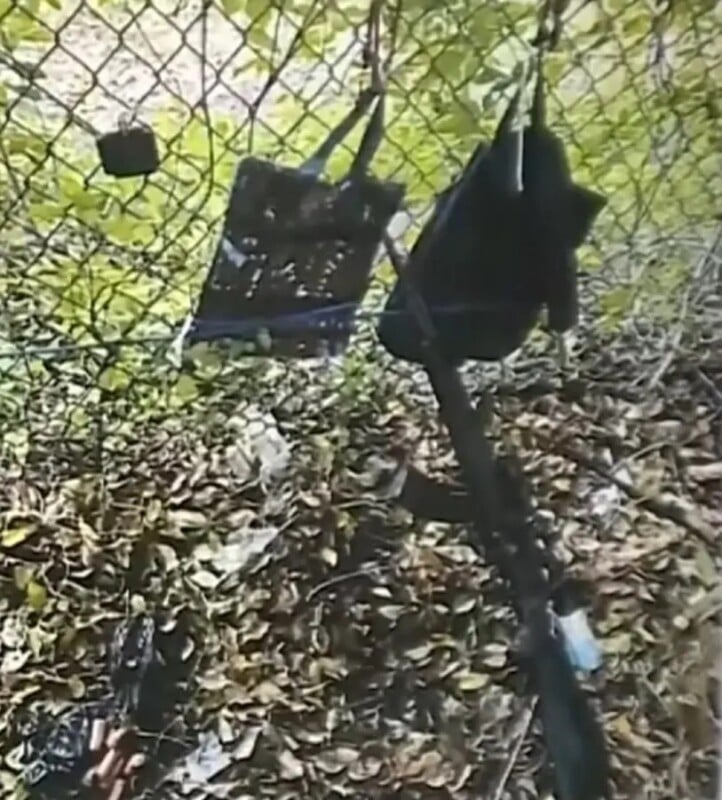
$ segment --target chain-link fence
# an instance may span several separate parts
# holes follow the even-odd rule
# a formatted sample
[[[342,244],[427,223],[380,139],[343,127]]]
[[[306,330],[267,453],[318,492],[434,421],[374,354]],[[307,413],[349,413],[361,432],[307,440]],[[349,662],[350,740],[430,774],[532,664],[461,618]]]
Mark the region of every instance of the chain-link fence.
[[[394,274],[381,253],[345,354],[309,362],[247,357],[202,342],[178,360],[179,336],[196,307],[218,243],[238,162],[249,155],[299,167],[369,84],[368,2],[315,0],[198,2],[87,0],[0,0],[0,260],[0,434],[3,610],[8,612],[1,648],[11,713],[40,685],[58,693],[59,678],[76,698],[90,690],[99,597],[112,617],[129,589],[134,607],[192,608],[207,627],[196,705],[224,721],[216,740],[237,748],[218,770],[192,773],[202,783],[229,771],[255,796],[534,797],[537,752],[518,727],[505,608],[479,598],[494,591],[489,572],[442,526],[421,527],[369,495],[368,458],[400,445],[440,474],[453,463],[424,374],[384,353],[373,332]],[[597,608],[610,661],[608,720],[620,797],[703,797],[712,791],[707,682],[716,602],[709,599],[719,552],[709,529],[719,520],[714,464],[721,460],[719,327],[722,320],[719,7],[712,1],[648,2],[553,2],[560,43],[545,59],[549,122],[566,144],[575,180],[606,195],[608,203],[581,252],[582,320],[571,347],[574,381],[560,380],[546,333],[538,330],[505,367],[467,367],[470,385],[492,381],[500,404],[493,433],[523,451],[538,497],[561,536],[563,557],[602,587]],[[380,49],[386,70],[386,125],[372,173],[406,185],[404,205],[389,224],[390,235],[408,249],[427,217],[434,196],[458,174],[480,138],[489,139],[531,53],[542,3],[405,0],[383,4]],[[147,177],[115,179],[102,170],[95,140],[140,120],[154,131],[160,167]],[[329,164],[332,178],[344,176],[360,143],[355,131]],[[248,551],[274,541],[272,568],[245,573]],[[526,741],[509,761],[510,736]],[[68,615],[84,621],[71,636]]]

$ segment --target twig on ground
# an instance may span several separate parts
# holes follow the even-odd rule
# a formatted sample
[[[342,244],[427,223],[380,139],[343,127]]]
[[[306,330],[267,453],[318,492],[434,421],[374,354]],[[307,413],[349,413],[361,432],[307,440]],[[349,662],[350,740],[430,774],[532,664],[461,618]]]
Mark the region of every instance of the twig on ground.
[[[326,589],[343,582],[359,577],[373,577],[371,570],[365,569],[367,570],[359,570],[334,576],[314,587],[308,594],[306,599],[309,601],[318,594]]]
[[[627,481],[616,475],[596,459],[580,452],[575,448],[565,443],[560,443],[538,431],[533,431],[536,436],[545,440],[545,444],[552,450],[598,475],[622,490],[642,508],[660,517],[668,519],[680,525],[701,539],[708,545],[716,541],[717,535],[711,525],[703,519],[690,508],[684,505],[676,498],[668,496],[648,495]]]
[[[538,699],[535,697],[531,704],[525,711],[520,722],[517,740],[507,762],[498,782],[492,800],[501,800],[510,776],[517,761],[518,757],[531,725],[536,709]]]

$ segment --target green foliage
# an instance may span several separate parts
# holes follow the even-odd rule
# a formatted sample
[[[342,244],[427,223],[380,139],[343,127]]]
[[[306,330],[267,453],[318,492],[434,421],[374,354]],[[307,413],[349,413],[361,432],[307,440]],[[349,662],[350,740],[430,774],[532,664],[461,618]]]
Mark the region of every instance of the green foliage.
[[[40,17],[48,7],[58,9],[60,0],[0,0],[0,52],[10,53],[16,50],[21,44],[30,43],[40,43],[52,41],[52,33],[46,27],[39,24]]]
[[[6,340],[102,348],[91,358],[62,362],[71,384],[78,387],[92,375],[107,398],[126,395],[149,364],[134,351],[107,349],[108,340],[163,336],[190,311],[214,247],[238,159],[249,150],[249,120],[213,113],[211,134],[204,117],[181,102],[162,109],[153,120],[162,155],[162,169],[149,179],[114,180],[100,173],[92,142],[85,133],[63,134],[40,114],[43,95],[31,81],[38,54],[54,48],[52,33],[37,20],[64,20],[69,7],[60,0],[0,0],[0,103],[5,111],[0,151],[0,197],[5,253],[0,288],[11,310]],[[695,0],[675,4],[675,16],[654,21],[649,5],[612,0],[604,5],[586,4],[568,16],[561,50],[548,58],[549,113],[553,126],[569,143],[569,153],[577,179],[607,193],[611,202],[596,227],[597,238],[609,246],[661,232],[670,235],[707,226],[719,211],[720,141],[718,87],[722,80],[713,1]],[[388,88],[387,134],[373,166],[377,174],[406,182],[408,205],[421,215],[434,194],[460,169],[479,137],[490,134],[536,28],[537,2],[477,3],[472,0],[405,0]],[[262,75],[282,63],[297,26],[306,23],[290,63],[310,65],[329,60],[365,22],[367,0],[331,4],[292,0],[279,4],[258,0],[219,0],[216,11],[233,17],[244,34],[244,72]],[[365,76],[352,71],[312,104],[288,91],[262,104],[252,139],[253,153],[298,165],[346,112]],[[637,285],[621,285],[602,298],[600,314],[611,323],[638,306],[673,317],[673,299],[685,282],[691,258],[681,247],[665,253],[662,266],[638,271]],[[207,376],[218,374],[219,364],[206,352],[192,376],[168,371],[159,385],[145,388],[145,404],[192,403]],[[651,32],[661,24],[674,28],[673,74],[667,86],[654,85],[648,63]],[[359,129],[331,160],[329,178],[342,176],[362,133]],[[103,11],[144,13],[145,2],[94,2]],[[587,247],[586,268],[594,269],[604,264],[604,253]],[[78,414],[67,423],[80,429],[92,423],[88,415]],[[632,256],[651,263],[656,244]],[[24,362],[35,370],[47,368],[45,356]],[[349,363],[349,385],[361,381],[355,364]],[[167,0],[153,0],[167,14],[174,6]],[[9,385],[21,385],[22,375],[16,367]],[[0,339],[0,363],[9,351]],[[11,391],[0,394],[0,403],[9,402]]]

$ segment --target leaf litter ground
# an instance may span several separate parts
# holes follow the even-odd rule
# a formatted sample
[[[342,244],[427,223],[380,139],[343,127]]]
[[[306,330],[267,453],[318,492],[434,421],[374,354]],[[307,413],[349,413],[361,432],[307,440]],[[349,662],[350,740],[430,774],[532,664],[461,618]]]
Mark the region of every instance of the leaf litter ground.
[[[395,376],[375,387],[373,378],[360,380],[352,391],[301,376],[305,388],[243,404],[233,383],[174,416],[131,425],[109,441],[101,474],[77,469],[78,456],[56,447],[20,477],[11,473],[1,487],[0,732],[5,758],[0,785],[6,797],[16,792],[14,722],[33,702],[56,708],[85,696],[103,681],[103,650],[109,625],[131,610],[161,611],[168,621],[189,620],[183,658],[197,659],[191,697],[154,747],[175,742],[174,755],[137,796],[206,798],[531,798],[547,796],[543,749],[514,662],[515,623],[491,568],[470,548],[460,527],[421,523],[383,503],[365,488],[367,459],[401,443],[435,473],[448,475],[454,464],[423,380]],[[720,645],[719,529],[722,522],[722,361],[715,349],[679,354],[651,389],[644,384],[661,355],[635,341],[590,336],[578,356],[579,378],[560,389],[544,358],[516,364],[512,381],[496,390],[493,433],[522,454],[541,512],[558,535],[557,548],[572,572],[594,583],[592,618],[606,654],[604,674],[595,678],[613,758],[616,798],[712,798],[715,779],[714,719]]]

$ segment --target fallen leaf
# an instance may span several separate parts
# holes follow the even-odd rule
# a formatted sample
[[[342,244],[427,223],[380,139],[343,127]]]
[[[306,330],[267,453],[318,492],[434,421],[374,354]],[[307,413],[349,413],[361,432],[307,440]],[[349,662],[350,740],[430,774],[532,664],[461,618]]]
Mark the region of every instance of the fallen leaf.
[[[160,559],[166,572],[170,572],[176,570],[179,565],[179,560],[175,549],[169,545],[158,543],[155,545]]]
[[[251,693],[256,699],[264,705],[269,705],[274,702],[278,701],[284,697],[284,692],[275,682],[270,681],[264,681],[256,686]]]
[[[472,610],[477,605],[477,598],[470,597],[465,599],[455,599],[453,605],[453,610],[454,614],[465,614]]]
[[[470,672],[464,672],[457,677],[457,684],[459,689],[464,692],[468,692],[477,691],[483,688],[489,684],[491,679],[490,676],[482,673]]]
[[[83,698],[86,693],[86,687],[84,682],[77,676],[70,676],[67,682],[67,686],[73,699],[78,700]]]
[[[6,548],[11,549],[18,546],[26,541],[38,528],[34,525],[20,525],[3,529],[0,535],[0,545]]]
[[[25,588],[28,605],[36,612],[41,611],[47,600],[47,591],[43,585],[34,580],[30,580]]]
[[[700,545],[696,548],[695,557],[695,564],[697,575],[705,586],[709,588],[713,587],[719,580],[718,573],[713,560],[707,548]]]
[[[181,530],[188,529],[195,529],[207,527],[208,521],[206,515],[201,512],[185,509],[171,510],[168,515],[169,521]]]
[[[494,669],[499,669],[505,666],[507,661],[508,649],[507,645],[493,642],[486,645],[483,650],[482,659],[485,666]]]
[[[431,647],[427,643],[410,649],[406,651],[406,656],[413,661],[422,661],[430,656],[431,652]]]
[[[359,758],[360,752],[352,748],[341,747],[334,750],[325,752],[314,758],[314,764],[327,774],[332,775],[340,773]]]
[[[328,547],[323,547],[320,552],[322,560],[332,568],[336,566],[338,562],[338,555],[336,551]]]
[[[194,572],[191,576],[191,580],[201,588],[211,590],[217,587],[221,579],[219,576],[207,570],[201,569]]]
[[[602,640],[603,650],[608,653],[613,654],[626,654],[630,652],[632,647],[632,638],[630,633],[626,632],[622,632],[608,637]]]
[[[236,747],[233,754],[235,760],[248,760],[253,754],[257,745],[258,740],[263,728],[262,726],[250,726],[244,733],[242,738]]]
[[[0,674],[6,675],[16,673],[22,669],[29,659],[30,655],[29,651],[10,650],[4,654],[0,667]]]
[[[347,774],[348,778],[355,782],[360,782],[369,780],[379,775],[383,766],[383,762],[378,758],[369,756],[365,756],[348,766]]]
[[[286,749],[279,756],[280,775],[282,779],[292,781],[300,779],[304,773],[304,768],[303,764],[290,750]]]
[[[690,478],[698,483],[711,482],[717,482],[722,480],[722,461],[705,464],[690,465],[687,469]]]
[[[398,620],[403,614],[405,610],[404,606],[398,605],[384,605],[377,608],[377,610],[380,615],[390,620]]]

